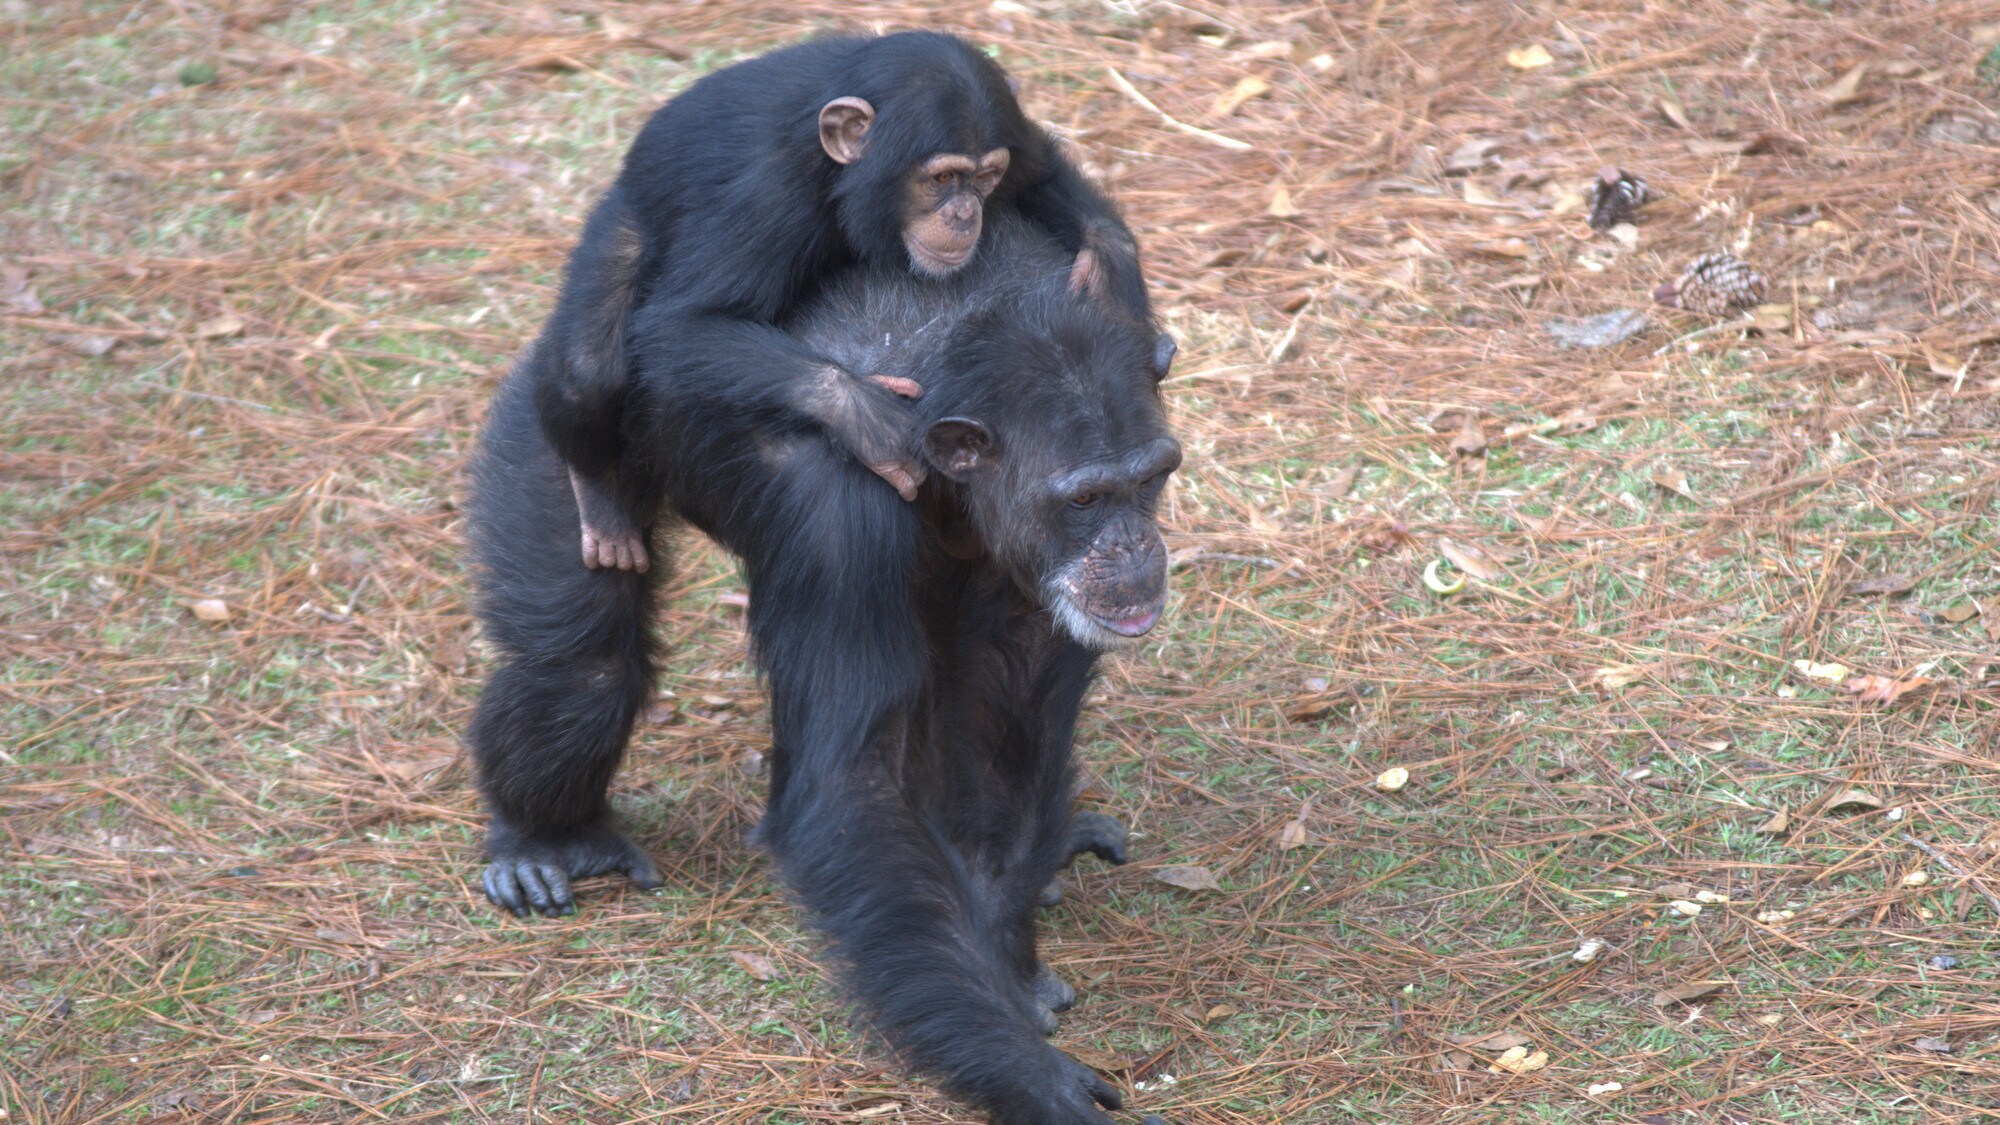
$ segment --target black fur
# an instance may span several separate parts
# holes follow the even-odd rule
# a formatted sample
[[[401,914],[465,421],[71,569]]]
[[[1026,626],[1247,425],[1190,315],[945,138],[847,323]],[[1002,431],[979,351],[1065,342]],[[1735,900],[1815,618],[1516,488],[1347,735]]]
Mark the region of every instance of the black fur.
[[[1098,558],[1121,520],[1150,526],[1167,459],[1087,510],[1048,488],[1050,477],[1077,465],[1124,464],[1130,451],[1170,446],[1155,382],[1151,331],[1068,295],[1066,250],[1018,220],[997,224],[978,262],[941,283],[916,279],[900,268],[854,272],[787,328],[786,340],[852,368],[925,379],[927,394],[904,408],[909,433],[946,419],[975,419],[991,430],[995,467],[960,480],[935,473],[915,504],[906,503],[807,418],[740,408],[723,396],[659,394],[628,421],[660,491],[634,502],[689,521],[743,558],[750,589],[749,630],[772,697],[772,779],[759,839],[828,941],[867,1023],[910,1062],[1005,1125],[1102,1125],[1119,1094],[1044,1040],[1052,1014],[1074,998],[1036,955],[1034,915],[1040,893],[1077,850],[1123,860],[1123,831],[1103,817],[1072,817],[1071,740],[1104,633],[1052,609],[1075,565],[1150,567],[1143,552]],[[535,347],[500,389],[477,462],[470,523],[482,570],[481,613],[502,656],[473,723],[472,744],[493,823],[488,895],[518,912],[570,910],[569,877],[610,869],[656,881],[650,861],[611,828],[604,791],[652,678],[651,600],[659,574],[586,569],[567,545],[575,510],[561,462],[536,423],[532,390],[548,351]],[[686,357],[674,301],[656,298],[634,322],[632,341],[643,376]]]
[[[1012,153],[1008,172],[986,204],[987,217],[1018,213],[1039,225],[1072,254],[1093,244],[1106,272],[1107,297],[1125,315],[1150,326],[1151,313],[1130,235],[1111,204],[1061,155],[1050,135],[1024,118],[999,67],[969,43],[937,32],[909,32],[887,36],[828,38],[784,49],[706,75],[655,113],[635,139],[617,179],[589,216],[533,370],[540,421],[556,451],[593,496],[620,488],[634,382],[624,345],[629,317],[657,294],[656,334],[679,354],[655,359],[651,374],[745,410],[791,410],[813,415],[858,453],[880,453],[881,434],[864,419],[830,413],[813,388],[825,361],[772,327],[825,279],[855,262],[901,270],[911,266],[900,232],[910,170],[937,153],[981,154],[1002,146]],[[838,165],[820,147],[817,122],[821,106],[843,95],[866,98],[877,111],[863,159]],[[647,516],[613,495],[594,512],[616,533],[637,533]]]

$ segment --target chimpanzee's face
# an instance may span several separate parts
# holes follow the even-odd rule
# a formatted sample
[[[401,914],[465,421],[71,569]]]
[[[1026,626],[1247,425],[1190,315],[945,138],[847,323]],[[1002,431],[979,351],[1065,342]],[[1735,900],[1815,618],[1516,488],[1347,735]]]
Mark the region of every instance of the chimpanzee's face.
[[[927,457],[947,476],[966,485],[973,522],[988,550],[1050,609],[1059,627],[1084,646],[1107,651],[1145,635],[1158,622],[1166,600],[1167,554],[1156,520],[1157,504],[1169,474],[1181,463],[1181,446],[1157,424],[1144,427],[1109,453],[1071,460],[1062,449],[1037,447],[1035,440],[1008,440],[974,419],[952,418],[933,424],[926,436]]]

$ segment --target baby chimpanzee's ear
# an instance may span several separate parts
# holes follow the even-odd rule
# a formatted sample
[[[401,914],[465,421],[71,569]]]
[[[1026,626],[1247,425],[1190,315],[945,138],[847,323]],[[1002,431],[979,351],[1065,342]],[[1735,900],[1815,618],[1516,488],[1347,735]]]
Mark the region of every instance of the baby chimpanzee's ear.
[[[927,460],[940,472],[952,480],[963,482],[994,463],[998,455],[997,443],[988,429],[976,420],[960,417],[951,417],[933,423],[924,436],[924,452]]]
[[[822,147],[829,157],[844,165],[859,161],[867,148],[866,134],[875,116],[875,109],[863,98],[848,96],[831,100],[820,110],[819,131]]]

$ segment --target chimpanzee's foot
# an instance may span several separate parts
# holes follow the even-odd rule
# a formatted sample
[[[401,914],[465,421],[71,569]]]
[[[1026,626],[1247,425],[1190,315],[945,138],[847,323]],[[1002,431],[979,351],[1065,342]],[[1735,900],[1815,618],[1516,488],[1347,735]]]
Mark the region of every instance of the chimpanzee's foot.
[[[1046,963],[1038,961],[1035,973],[1026,986],[1031,999],[1028,1006],[1041,1034],[1046,1037],[1053,1036],[1059,1028],[1057,1013],[1069,1010],[1075,1005],[1077,997],[1075,990],[1060,979]]]
[[[1074,813],[1069,828],[1068,855],[1063,859],[1066,867],[1080,855],[1088,853],[1115,865],[1123,865],[1128,859],[1126,829],[1121,823],[1103,813]],[[1057,875],[1038,894],[1038,906],[1053,907],[1064,902],[1064,888],[1061,878]]]
[[[1062,981],[1045,962],[1040,964],[1031,985],[1033,992],[1042,1005],[1052,1012],[1065,1012],[1075,1005],[1077,998],[1076,989]]]
[[[1087,852],[1110,864],[1121,865],[1127,862],[1127,830],[1121,823],[1104,814],[1091,812],[1075,813],[1071,819],[1069,850],[1071,860]]]
[[[619,501],[615,472],[596,479],[586,478],[573,469],[569,473],[581,524],[582,557],[586,567],[625,570],[646,573],[650,564],[644,533]]]
[[[491,902],[524,918],[537,911],[550,916],[573,913],[575,907],[570,880],[616,872],[623,873],[638,887],[649,890],[663,884],[659,869],[650,856],[620,833],[599,824],[553,837],[531,838],[495,819],[490,827],[487,848],[492,861],[483,876],[484,891]]]

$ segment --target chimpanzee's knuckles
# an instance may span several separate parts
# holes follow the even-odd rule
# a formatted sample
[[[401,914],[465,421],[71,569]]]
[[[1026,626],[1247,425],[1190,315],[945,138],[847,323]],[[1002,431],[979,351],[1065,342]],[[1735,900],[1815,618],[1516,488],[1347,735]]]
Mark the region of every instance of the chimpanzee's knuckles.
[[[1123,1105],[1123,1094],[1094,1072],[1089,1072],[1088,1092],[1094,1102],[1106,1109],[1113,1110],[1121,1109]]]

